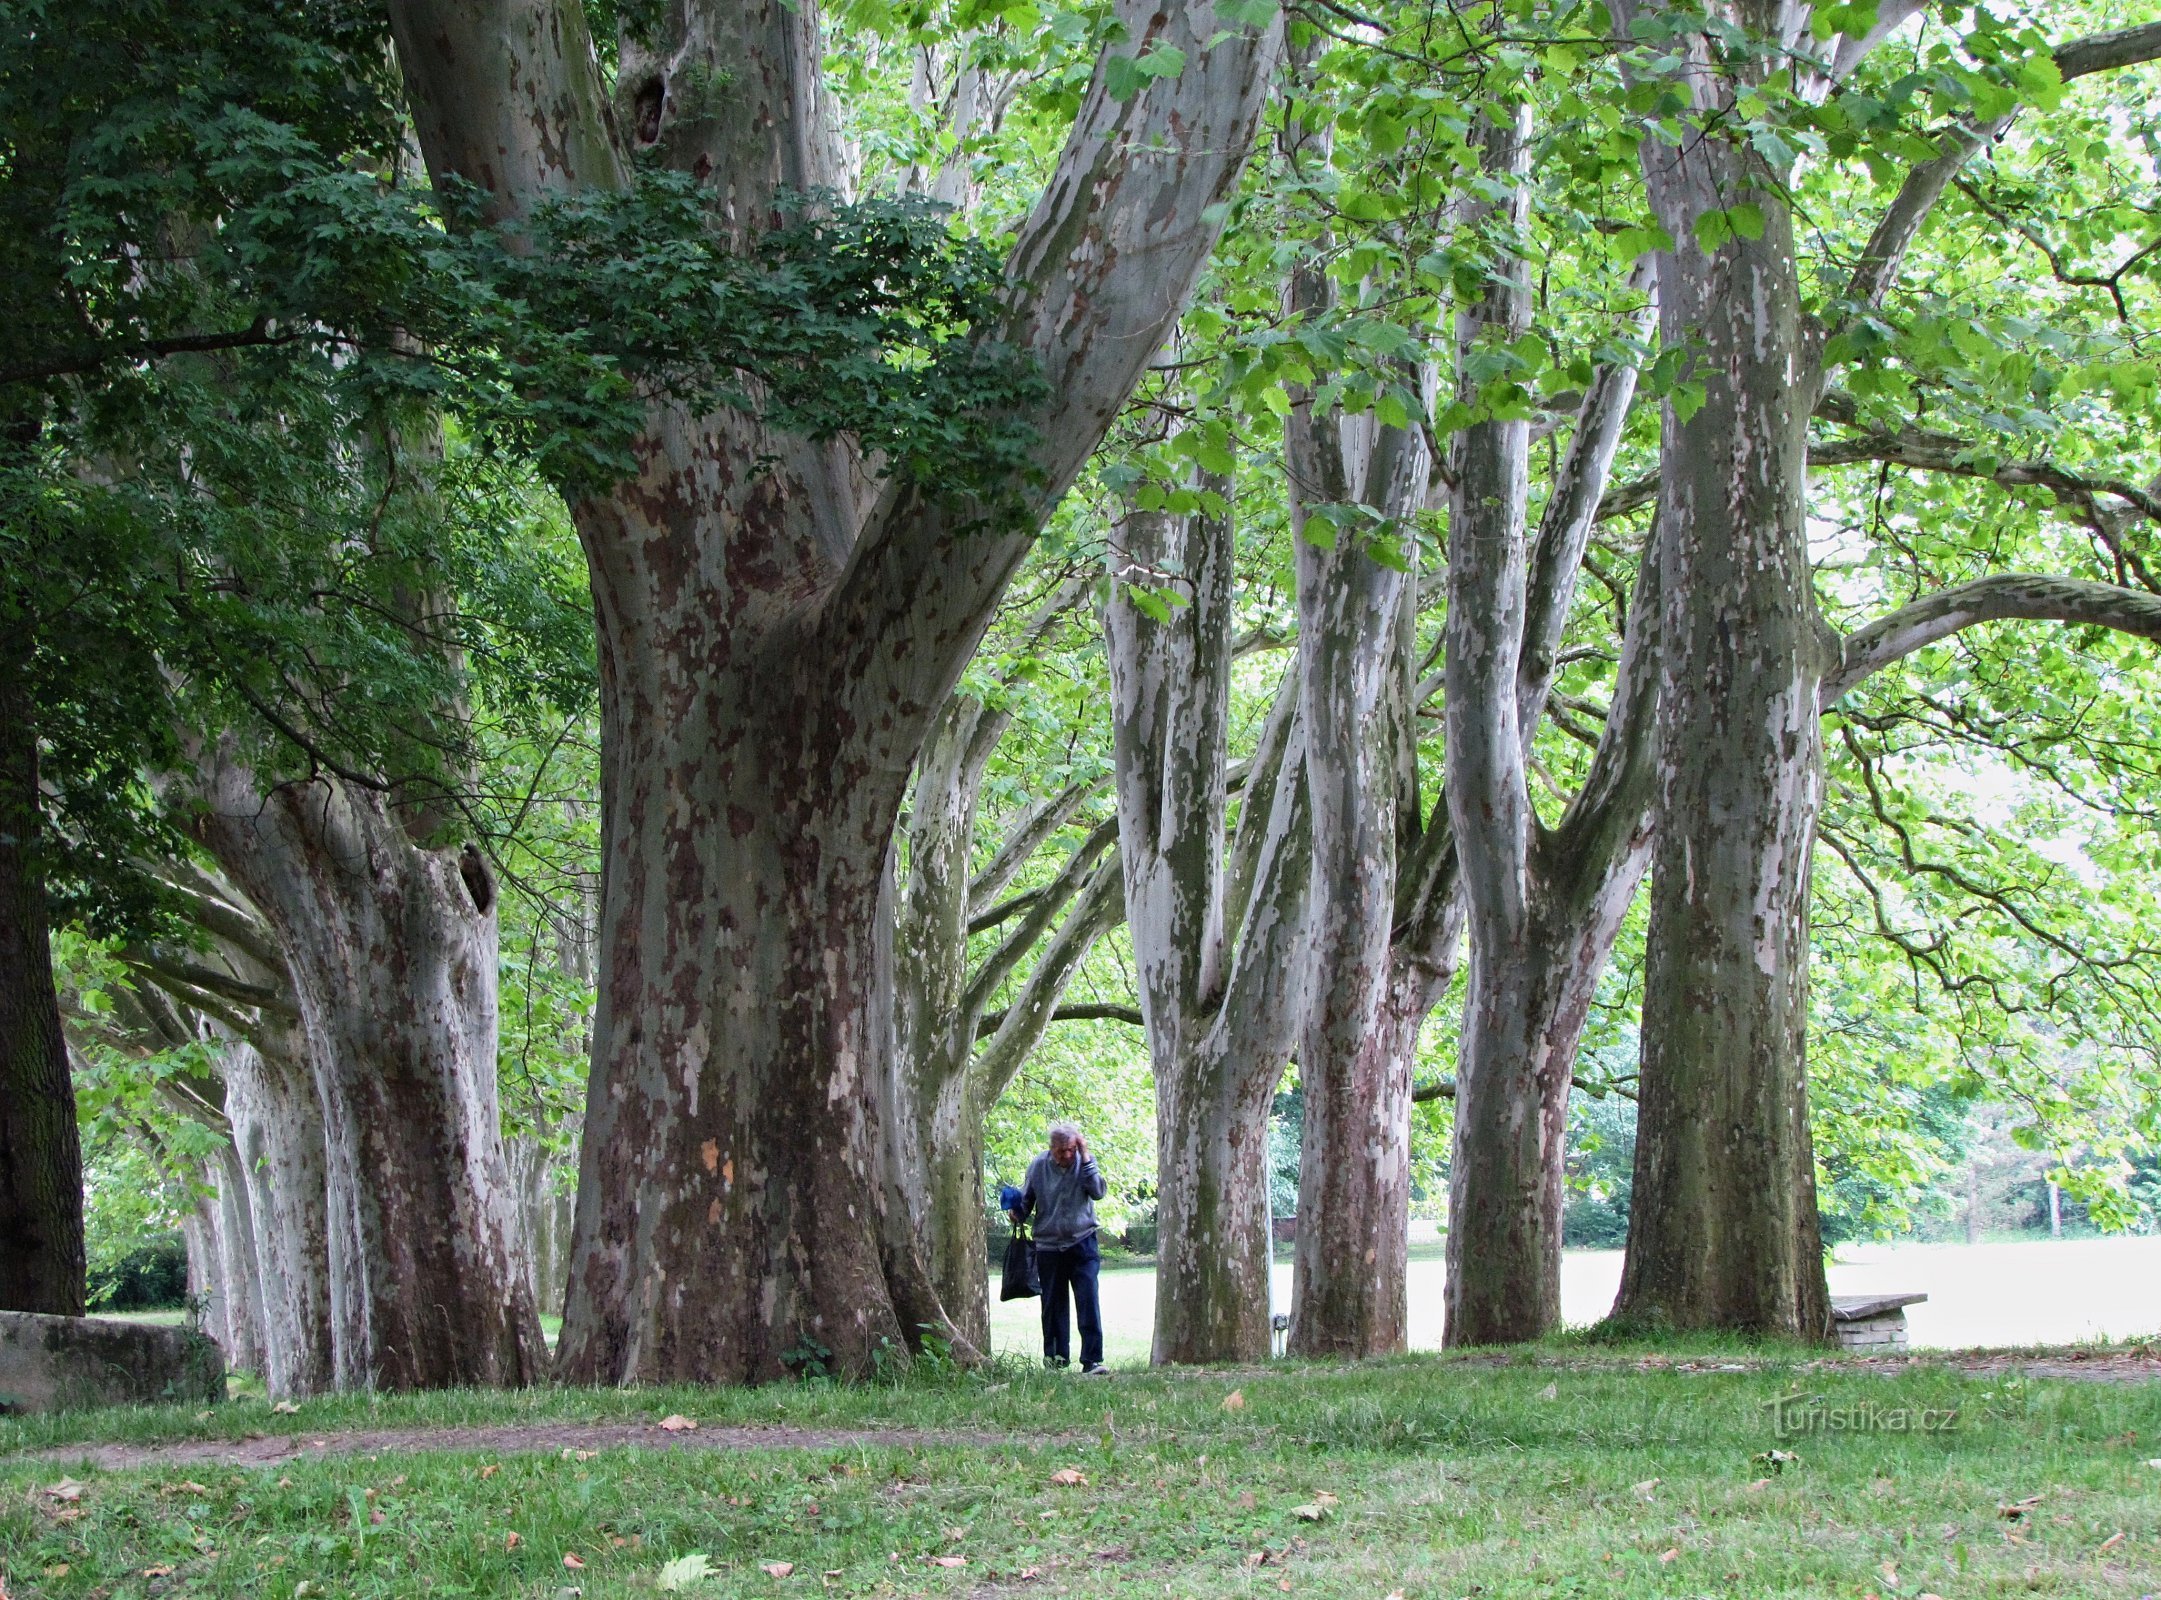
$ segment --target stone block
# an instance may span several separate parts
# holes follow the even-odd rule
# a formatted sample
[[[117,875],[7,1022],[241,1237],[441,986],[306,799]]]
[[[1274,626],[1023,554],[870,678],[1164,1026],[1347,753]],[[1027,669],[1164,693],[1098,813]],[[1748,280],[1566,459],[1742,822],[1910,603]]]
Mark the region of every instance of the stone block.
[[[192,1330],[108,1318],[55,1316],[20,1312],[0,1312],[0,1411],[13,1414],[139,1404],[214,1403],[225,1398],[225,1373],[222,1352],[215,1342]]]

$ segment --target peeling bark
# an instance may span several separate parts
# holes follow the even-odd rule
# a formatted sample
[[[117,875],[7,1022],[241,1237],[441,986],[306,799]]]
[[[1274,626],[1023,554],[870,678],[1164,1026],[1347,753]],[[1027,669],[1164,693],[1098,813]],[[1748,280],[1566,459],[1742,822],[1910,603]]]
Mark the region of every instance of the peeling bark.
[[[1627,1260],[1616,1316],[1686,1328],[1715,1327],[1810,1338],[1830,1336],[1804,1073],[1810,864],[1822,782],[1819,688],[1824,668],[1806,534],[1806,432],[1820,380],[1804,338],[1792,221],[1783,183],[1746,144],[1715,129],[1674,146],[1647,140],[1643,169],[1654,215],[1678,244],[1658,259],[1663,342],[1689,351],[1705,400],[1688,418],[1666,405],[1656,530],[1664,602],[1657,827],[1643,1021],[1638,1141]],[[1735,237],[1706,253],[1694,232],[1698,218],[1747,200],[1763,212],[1760,238]],[[1739,85],[1705,58],[1692,58],[1686,82],[1700,114],[1716,115]],[[1729,20],[1759,34],[1765,22],[1744,6]],[[1779,22],[1805,28],[1799,7]]]
[[[1299,1037],[1300,1073],[1305,1092],[1289,1350],[1298,1355],[1368,1357],[1405,1348],[1410,1167],[1409,1098],[1423,987],[1398,970],[1392,949],[1403,801],[1416,811],[1414,756],[1409,649],[1416,579],[1375,561],[1361,542],[1342,535],[1321,545],[1303,536],[1308,504],[1359,503],[1406,523],[1425,503],[1431,464],[1421,434],[1330,413],[1317,417],[1303,392],[1295,395],[1285,439],[1293,503],[1302,667],[1300,675],[1313,850],[1310,994]],[[1322,297],[1317,274],[1302,274],[1297,299],[1316,309]]]
[[[969,527],[976,514],[891,483],[871,502],[852,452],[773,436],[741,412],[700,419],[656,406],[631,481],[572,507],[591,572],[600,637],[604,816],[600,1004],[560,1369],[581,1382],[774,1378],[806,1352],[850,1373],[948,1323],[908,1205],[921,1180],[898,1156],[889,854],[910,768],[1029,541]],[[842,175],[823,99],[814,4],[671,7],[651,44],[625,49],[617,133],[598,109],[597,68],[573,0],[395,0],[390,10],[430,172],[480,183],[508,216],[556,189],[619,183],[631,141],[707,185],[721,213],[748,236],[771,216],[776,188],[837,188]],[[1176,315],[1217,231],[1206,210],[1235,183],[1257,121],[1277,30],[1219,29],[1213,14],[1123,3],[1124,50],[1155,40],[1185,53],[1184,71],[1120,102],[1097,73],[1053,178],[1012,252],[1007,341],[1037,358],[1049,388],[1029,498],[1040,518],[1068,486]],[[717,104],[679,89],[716,72],[731,86]]]
[[[276,933],[292,983],[323,1121],[335,1383],[340,1389],[525,1384],[543,1375],[545,1355],[501,1140],[496,1081],[496,931],[493,887],[477,857],[416,846],[378,796],[329,777],[283,786],[261,797],[247,771],[205,756],[197,836]]]
[[[328,1392],[335,1384],[327,1157],[320,1100],[306,1061],[304,1037],[294,1027],[261,1048],[244,1040],[232,1040],[223,1052],[226,1114],[231,1131],[235,1174],[247,1193],[261,1350],[259,1371],[274,1399]]]
[[[1601,371],[1586,395],[1533,547],[1528,531],[1530,423],[1508,416],[1476,420],[1459,435],[1451,526],[1446,658],[1448,803],[1469,922],[1471,956],[1456,1079],[1444,1339],[1452,1346],[1523,1342],[1557,1329],[1566,1128],[1576,1052],[1589,1006],[1647,859],[1654,702],[1655,569],[1638,581],[1617,691],[1585,784],[1556,828],[1544,828],[1531,802],[1527,765],[1594,519],[1634,391],[1635,371],[1623,363]],[[1527,266],[1513,248],[1529,220],[1529,112],[1523,107],[1479,118],[1482,169],[1497,191],[1470,219],[1497,229],[1491,282],[1458,319],[1463,371],[1477,345],[1520,338],[1530,319]],[[1466,378],[1457,398],[1476,410],[1483,398]]]
[[[1142,1012],[1158,1094],[1158,1267],[1153,1359],[1159,1364],[1257,1360],[1269,1351],[1266,1117],[1303,1009],[1312,853],[1296,666],[1286,677],[1250,768],[1236,841],[1225,851],[1228,694],[1231,656],[1233,534],[1227,511],[1223,517],[1134,514],[1119,526],[1119,559],[1144,573],[1179,573],[1190,601],[1157,622],[1136,605],[1125,582],[1115,583],[1104,621],[1111,673],[1120,848]]]

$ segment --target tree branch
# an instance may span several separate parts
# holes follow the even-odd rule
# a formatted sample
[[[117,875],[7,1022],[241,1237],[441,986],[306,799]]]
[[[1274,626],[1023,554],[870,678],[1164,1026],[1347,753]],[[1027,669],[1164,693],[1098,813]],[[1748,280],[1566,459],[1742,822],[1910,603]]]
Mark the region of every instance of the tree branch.
[[[2014,111],[1984,124],[1968,121],[1954,125],[1939,136],[1938,155],[1912,168],[1873,232],[1848,283],[1844,298],[1849,305],[1865,309],[1878,305],[1896,279],[1911,245],[1952,180],[1977,151],[2003,134],[2018,114]],[[2053,58],[2064,81],[2161,58],[2161,22],[2085,37],[2059,46]]]
[[[1927,595],[1847,636],[1840,644],[1838,665],[1821,681],[1820,705],[1827,710],[1865,678],[1917,650],[1984,621],[2018,619],[2098,626],[2161,641],[2161,598],[2141,591],[2085,580],[2026,574],[1997,574]]]
[[[1134,1027],[1144,1027],[1144,1019],[1137,1007],[1112,1003],[1082,1003],[1059,1006],[1053,1010],[1048,1020],[1052,1022],[1073,1021],[1119,1021]],[[984,1013],[977,1023],[977,1039],[985,1039],[996,1033],[1011,1013],[1006,1009]]]

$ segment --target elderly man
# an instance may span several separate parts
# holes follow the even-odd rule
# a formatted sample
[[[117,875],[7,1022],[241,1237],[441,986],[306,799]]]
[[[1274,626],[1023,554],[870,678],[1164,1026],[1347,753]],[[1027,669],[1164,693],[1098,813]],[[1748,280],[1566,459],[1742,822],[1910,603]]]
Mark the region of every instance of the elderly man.
[[[1012,1217],[1017,1227],[1033,1216],[1046,1367],[1065,1368],[1070,1362],[1067,1294],[1070,1289],[1080,1330],[1082,1375],[1106,1375],[1098,1294],[1099,1252],[1093,1203],[1107,1193],[1105,1181],[1076,1124],[1058,1120],[1048,1128],[1048,1150],[1031,1161]]]

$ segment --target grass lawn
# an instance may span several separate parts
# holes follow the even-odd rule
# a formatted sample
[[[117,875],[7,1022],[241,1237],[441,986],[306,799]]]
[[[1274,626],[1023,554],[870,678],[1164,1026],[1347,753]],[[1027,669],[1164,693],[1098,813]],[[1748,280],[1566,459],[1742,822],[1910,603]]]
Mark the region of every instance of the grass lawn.
[[[2161,1384],[1908,1372],[1892,1376],[1710,1349],[1694,1364],[1559,1347],[1507,1362],[1417,1356],[1357,1369],[1302,1367],[1082,1381],[1008,1362],[989,1374],[853,1386],[814,1382],[752,1391],[543,1391],[314,1401],[287,1415],[249,1399],[204,1412],[153,1410],[0,1421],[0,1559],[14,1597],[233,1595],[303,1597],[745,1595],[1460,1597],[1810,1597],[2147,1596],[2161,1587]],[[339,1430],[655,1420],[680,1411],[712,1435],[731,1423],[790,1429],[724,1448],[656,1448],[679,1433],[603,1450],[384,1450],[249,1465],[153,1460],[112,1471],[20,1453],[95,1441],[326,1439]],[[1957,1409],[1951,1430],[1775,1436],[1766,1402],[1798,1390],[1849,1407]]]

